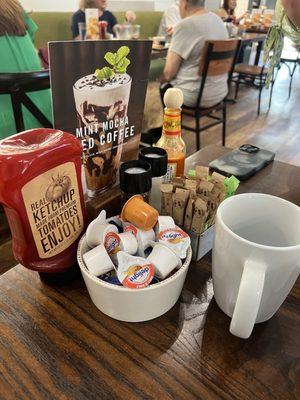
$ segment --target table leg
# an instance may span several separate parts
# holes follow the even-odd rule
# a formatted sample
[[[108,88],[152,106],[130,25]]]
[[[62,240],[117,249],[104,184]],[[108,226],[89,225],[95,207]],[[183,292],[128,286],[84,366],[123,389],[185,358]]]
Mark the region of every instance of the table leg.
[[[258,65],[259,63],[259,61],[261,53],[263,46],[263,41],[259,41],[258,44],[256,52],[256,55],[254,65]]]

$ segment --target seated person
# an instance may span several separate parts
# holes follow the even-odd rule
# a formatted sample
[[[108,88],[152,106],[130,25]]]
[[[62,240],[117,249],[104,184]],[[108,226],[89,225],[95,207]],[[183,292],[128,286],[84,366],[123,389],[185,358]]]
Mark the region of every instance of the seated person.
[[[2,55],[0,62],[0,73],[13,73],[31,71],[40,71],[42,67],[37,53],[33,43],[33,35],[38,28],[25,12],[17,0],[6,0],[0,2],[0,52]],[[3,139],[11,135],[16,133],[16,128],[10,95],[2,94],[0,97],[0,139]],[[50,89],[41,91],[28,93],[30,98],[46,117],[50,122],[52,119],[52,113]],[[26,130],[42,126],[27,109],[23,108],[23,116]]]
[[[221,17],[224,22],[232,22],[238,24],[244,17],[244,15],[239,18],[237,18],[235,14],[235,10],[237,6],[237,0],[224,0],[223,3],[222,7],[216,12],[217,15]]]
[[[215,14],[204,9],[205,0],[180,0],[180,13],[183,20],[179,23],[175,29],[168,54],[164,71],[164,80],[168,82],[161,85],[162,96],[165,90],[171,86],[182,89],[184,97],[184,104],[191,107],[195,107],[198,96],[201,83],[201,78],[198,74],[201,54],[206,40],[224,40],[228,39],[228,33],[221,19]],[[215,105],[224,99],[228,91],[227,78],[227,74],[217,76],[207,77],[201,104],[202,107],[210,107]]]
[[[80,9],[72,15],[72,23],[71,27],[73,38],[77,40],[80,39],[78,23],[85,22],[85,8],[99,8],[99,21],[107,21],[107,32],[114,35],[114,27],[117,23],[117,19],[110,11],[106,10],[106,0],[80,0]]]
[[[131,10],[127,10],[125,13],[125,24],[133,24],[136,20],[136,16],[135,12]]]
[[[181,18],[179,10],[179,0],[175,0],[174,4],[173,4],[167,8],[163,15],[157,35],[160,36],[172,36],[175,28],[177,25],[181,20]]]

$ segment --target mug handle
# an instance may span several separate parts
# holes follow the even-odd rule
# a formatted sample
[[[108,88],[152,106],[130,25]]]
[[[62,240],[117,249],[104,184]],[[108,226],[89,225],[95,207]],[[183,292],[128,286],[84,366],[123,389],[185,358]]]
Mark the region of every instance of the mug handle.
[[[265,265],[252,260],[247,260],[245,263],[240,284],[237,298],[229,330],[234,335],[246,339],[251,335],[257,316],[261,300],[264,284],[266,269]]]

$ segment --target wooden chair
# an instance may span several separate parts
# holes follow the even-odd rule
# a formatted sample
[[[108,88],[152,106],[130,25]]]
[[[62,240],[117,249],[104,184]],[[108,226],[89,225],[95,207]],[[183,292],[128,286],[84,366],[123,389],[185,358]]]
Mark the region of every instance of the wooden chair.
[[[28,97],[27,93],[46,89],[50,88],[49,70],[42,70],[44,71],[39,71],[19,73],[0,73],[0,94],[10,94],[16,127],[17,132],[21,132],[25,130],[25,127],[22,109],[22,105],[26,107],[31,113],[41,124],[43,126],[47,128],[52,128],[52,124],[40,110],[34,102]]]
[[[222,101],[210,108],[205,108],[201,107],[202,99],[207,77],[212,77],[224,74],[228,74],[228,88],[230,84],[234,67],[238,56],[241,41],[234,39],[228,40],[206,41],[204,49],[200,60],[199,73],[201,77],[201,84],[195,108],[183,105],[181,114],[194,117],[195,121],[195,128],[184,125],[181,127],[189,131],[195,132],[196,136],[196,147],[198,151],[201,147],[200,142],[200,136],[201,132],[214,126],[222,123],[222,144],[225,145],[226,135],[227,98],[227,94]],[[215,121],[203,126],[200,125],[200,118],[207,117]],[[221,111],[223,115],[219,116],[215,115],[216,111]]]
[[[260,116],[261,103],[261,99],[262,91],[265,86],[266,82],[266,78],[268,73],[268,68],[264,66],[253,65],[245,64],[241,63],[236,65],[234,71],[237,75],[236,77],[232,78],[232,82],[236,83],[235,94],[234,100],[237,100],[239,88],[241,84],[245,85],[249,87],[257,88],[259,92],[258,101],[257,115]],[[270,89],[269,104],[268,109],[270,109],[272,100],[273,88],[275,81],[273,73],[270,84]]]

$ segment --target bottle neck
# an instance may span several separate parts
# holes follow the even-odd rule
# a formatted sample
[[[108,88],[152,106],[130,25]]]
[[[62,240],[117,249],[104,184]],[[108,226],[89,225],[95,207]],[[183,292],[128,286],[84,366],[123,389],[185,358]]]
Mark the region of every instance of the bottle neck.
[[[164,111],[163,129],[163,133],[165,136],[177,138],[175,137],[181,137],[181,109],[177,109],[165,108]]]

